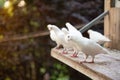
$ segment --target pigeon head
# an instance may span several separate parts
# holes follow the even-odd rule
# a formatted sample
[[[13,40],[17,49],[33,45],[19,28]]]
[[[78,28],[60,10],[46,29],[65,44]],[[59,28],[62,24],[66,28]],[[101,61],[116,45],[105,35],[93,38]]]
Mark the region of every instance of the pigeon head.
[[[68,36],[67,34],[65,38],[66,42],[68,42],[72,40],[72,37],[69,33]]]
[[[63,31],[69,31],[65,28],[60,29]]]
[[[52,30],[52,25],[50,24],[47,25],[48,30],[52,31],[50,30]]]
[[[56,31],[60,31],[60,29],[55,25],[50,25],[50,24],[47,26],[50,31],[52,30]]]
[[[94,30],[89,29],[87,32],[88,33],[90,33]]]

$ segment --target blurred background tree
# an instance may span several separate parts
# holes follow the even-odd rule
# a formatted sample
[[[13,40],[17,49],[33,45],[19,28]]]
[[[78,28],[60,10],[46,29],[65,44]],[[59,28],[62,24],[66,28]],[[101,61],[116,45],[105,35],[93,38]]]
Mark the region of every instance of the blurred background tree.
[[[0,0],[0,42],[4,39],[19,36],[27,35],[33,33],[40,33],[46,31],[48,31],[46,26],[48,25],[46,24],[54,24],[60,27],[61,27],[65,26],[65,22],[69,22],[73,24],[74,25],[79,25],[88,23],[90,21],[96,17],[101,13],[103,12],[103,0]],[[90,80],[89,78],[82,74],[76,71],[62,63],[50,57],[50,51],[55,45],[55,43],[51,41],[48,35],[45,36],[33,38],[29,38],[22,40],[11,41],[1,42],[0,45],[0,80],[81,80]],[[94,28],[96,29],[103,30],[103,28],[101,24],[100,27]]]

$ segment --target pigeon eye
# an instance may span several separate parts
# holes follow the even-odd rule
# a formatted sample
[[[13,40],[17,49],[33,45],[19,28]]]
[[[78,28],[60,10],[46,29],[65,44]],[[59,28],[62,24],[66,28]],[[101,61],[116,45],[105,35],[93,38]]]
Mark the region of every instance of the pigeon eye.
[[[70,38],[69,34],[68,36],[68,40]]]

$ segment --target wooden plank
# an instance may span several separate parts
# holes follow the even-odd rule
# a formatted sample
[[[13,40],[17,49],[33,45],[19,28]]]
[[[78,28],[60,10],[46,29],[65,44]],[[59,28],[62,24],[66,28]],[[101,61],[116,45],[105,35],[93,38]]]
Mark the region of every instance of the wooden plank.
[[[73,51],[69,51],[69,53],[67,54],[61,54],[62,50],[60,50],[52,49],[51,52],[51,56],[64,63],[76,70],[86,75],[92,79],[97,80],[119,80],[120,78],[120,53],[119,55],[120,51],[116,51],[116,53],[113,51],[109,52],[111,53],[106,55],[104,54],[100,54],[95,57],[95,63],[80,63],[80,61],[84,60],[84,56],[83,54],[79,54],[77,58],[74,58],[70,57],[70,56],[72,52]],[[88,60],[88,61],[90,60],[90,56]]]
[[[110,17],[109,18],[109,37],[111,41],[109,44],[110,48],[114,47],[113,41],[114,39],[113,38],[114,32],[113,28],[114,30],[114,26],[112,25],[111,27],[111,23],[115,23],[115,20],[110,18],[115,17],[116,16],[111,14],[113,14],[113,10],[112,13],[110,9],[109,13]],[[111,16],[112,16],[113,17],[111,17]],[[113,33],[113,34],[112,35],[112,33]]]
[[[109,14],[105,16],[104,19],[104,35],[108,37],[110,37],[109,32],[110,34],[109,29]],[[106,11],[110,10],[111,6],[111,0],[104,0],[104,11]],[[109,47],[110,44],[106,43],[105,46],[108,47]]]
[[[105,2],[104,6],[105,5],[104,9],[105,7],[105,11],[108,10],[109,10],[109,13],[106,17],[105,15],[104,22],[104,35],[111,39],[111,42],[105,44],[105,46],[113,49],[117,49],[120,50],[120,42],[119,44],[120,40],[120,8],[115,8],[117,7],[111,8],[111,0],[104,0]],[[115,4],[117,3],[119,2],[115,2]]]
[[[119,27],[116,27],[116,33],[118,37],[116,37],[116,44],[120,42],[120,20],[117,16],[117,20],[116,24],[117,22],[116,26],[119,26]],[[120,16],[120,12],[117,12],[116,15],[119,15],[119,18]],[[115,46],[119,48],[120,48],[120,44],[118,45]],[[119,11],[120,11],[120,10],[116,10]]]
[[[110,36],[111,42],[109,43],[111,48],[113,49],[117,49],[120,50],[120,32],[119,34],[120,30],[120,8],[111,8],[110,11],[109,15],[110,13],[110,19],[109,17],[110,21],[110,27],[109,25],[110,29],[109,27],[110,32]]]
[[[116,30],[117,30],[117,35],[119,36],[117,40],[117,43],[119,43],[120,44],[119,42],[120,42],[120,18],[118,18],[117,23],[118,23],[117,26],[119,25],[119,27],[118,26]],[[120,17],[120,12],[117,13],[119,16]],[[117,47],[119,47],[120,48],[120,45],[117,45]],[[120,8],[119,8],[120,9]],[[120,10],[119,11],[120,11]]]

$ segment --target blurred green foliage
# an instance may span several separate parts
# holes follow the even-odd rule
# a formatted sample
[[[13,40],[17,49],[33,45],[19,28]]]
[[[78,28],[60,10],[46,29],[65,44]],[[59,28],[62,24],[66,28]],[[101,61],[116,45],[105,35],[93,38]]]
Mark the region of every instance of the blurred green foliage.
[[[65,66],[64,64],[62,68],[59,63],[56,63],[55,67],[54,65],[54,61],[50,56],[50,50],[52,46],[49,43],[49,37],[47,36],[43,36],[45,37],[36,38],[32,38],[24,40],[16,41],[1,43],[0,46],[0,80],[39,80],[44,79],[44,74],[48,72],[50,75],[50,79],[53,80],[68,80],[67,77],[69,77],[67,73],[67,69],[64,66]],[[47,30],[46,29],[46,25],[47,25],[44,19],[41,14],[41,11],[39,11],[39,7],[38,7],[35,5],[38,0],[34,1],[32,0],[30,1],[26,0],[26,5],[22,7],[18,7],[18,3],[22,0],[11,0],[12,6],[11,6],[7,8],[3,8],[5,0],[0,0],[1,9],[0,10],[0,40],[4,39],[2,38],[12,37],[18,35],[26,35],[30,33]],[[56,70],[54,69],[58,68],[57,70],[61,71],[56,73],[55,72]],[[48,70],[48,69],[51,65],[53,69]],[[66,69],[65,71],[63,70]],[[58,67],[59,66],[59,69]]]
[[[5,2],[5,0],[0,0],[0,8],[2,8]]]
[[[26,4],[22,7],[17,6],[19,4],[21,0],[10,0],[11,2],[11,6],[7,8],[3,7],[6,0],[0,0],[0,40],[17,36],[27,35],[35,32],[39,32],[39,33],[47,30],[47,24],[55,24],[59,26],[64,26],[65,22],[70,22],[73,24],[79,24],[86,23],[91,20],[98,15],[103,11],[103,1],[101,0],[50,0],[25,0]],[[65,65],[50,57],[50,51],[52,47],[55,47],[55,43],[50,40],[49,36],[43,36],[41,37],[34,38],[30,38],[23,40],[15,41],[11,41],[1,42],[0,45],[0,80],[45,80],[45,77],[44,77],[47,72],[50,76],[50,80],[79,80],[82,74],[79,73],[78,77],[76,73],[77,72],[73,72],[72,69]],[[80,79],[85,80],[86,80],[90,79],[85,76],[85,78],[83,77]],[[82,20],[83,16],[86,20],[86,21],[84,21]],[[76,14],[81,16],[76,16]],[[79,17],[82,16],[82,18]]]
[[[56,69],[51,73],[54,75],[51,76],[51,80],[69,80],[69,76],[70,78],[69,73],[67,67],[59,63],[54,63],[53,67]]]

